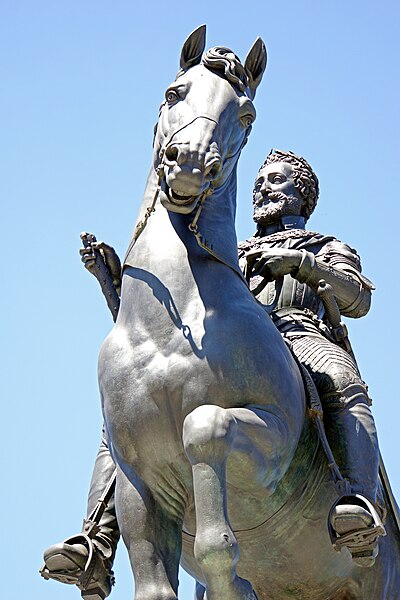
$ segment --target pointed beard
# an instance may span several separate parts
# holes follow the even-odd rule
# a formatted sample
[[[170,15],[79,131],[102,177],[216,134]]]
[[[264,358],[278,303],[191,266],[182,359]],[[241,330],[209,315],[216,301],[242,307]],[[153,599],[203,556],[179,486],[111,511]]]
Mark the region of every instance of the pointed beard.
[[[273,192],[265,199],[265,203],[260,206],[256,204],[254,205],[253,216],[253,220],[260,225],[266,225],[277,222],[282,216],[293,215],[297,215],[301,214],[302,200],[293,195],[286,195],[281,192]]]

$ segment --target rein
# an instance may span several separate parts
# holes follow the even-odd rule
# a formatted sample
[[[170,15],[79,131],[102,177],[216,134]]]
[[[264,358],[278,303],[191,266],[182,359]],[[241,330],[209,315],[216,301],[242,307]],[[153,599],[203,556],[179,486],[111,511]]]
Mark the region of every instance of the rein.
[[[162,161],[157,168],[158,180],[156,191],[150,204],[146,209],[143,219],[137,223],[134,234],[126,252],[125,259],[126,259],[132,249],[135,245],[145,228],[150,217],[155,210],[155,206],[161,189],[161,185],[164,177],[164,162]],[[203,208],[205,199],[212,193],[213,189],[211,185],[201,194],[199,201],[195,217],[188,227],[190,231],[194,234],[199,244],[198,236],[202,237],[199,231],[198,232],[197,224],[202,208]]]

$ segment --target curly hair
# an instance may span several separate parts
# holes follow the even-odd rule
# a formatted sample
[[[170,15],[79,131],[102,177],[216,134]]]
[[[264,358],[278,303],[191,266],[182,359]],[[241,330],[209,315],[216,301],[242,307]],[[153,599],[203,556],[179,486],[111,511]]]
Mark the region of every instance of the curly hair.
[[[302,157],[297,155],[290,151],[284,151],[272,148],[266,159],[259,169],[259,173],[266,165],[276,162],[285,162],[290,164],[293,168],[293,173],[294,185],[299,191],[304,200],[304,204],[302,209],[302,213],[306,222],[314,210],[318,201],[319,191],[319,184],[317,176],[307,161]]]
[[[248,75],[238,56],[233,51],[226,47],[220,46],[216,46],[206,51],[202,56],[201,63],[209,70],[218,72],[223,76],[235,87],[241,92],[246,93],[249,83]],[[184,69],[180,69],[176,76],[176,80],[186,72]]]
[[[208,50],[202,57],[202,63],[207,69],[214,70],[221,72],[230,83],[244,93],[248,85],[248,78],[245,69],[240,60],[234,52],[226,47],[218,46]]]

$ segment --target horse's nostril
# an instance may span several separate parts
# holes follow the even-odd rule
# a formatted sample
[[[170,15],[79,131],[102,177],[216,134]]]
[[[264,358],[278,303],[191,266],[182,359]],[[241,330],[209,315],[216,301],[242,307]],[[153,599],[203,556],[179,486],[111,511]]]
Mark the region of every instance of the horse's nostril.
[[[168,146],[165,152],[166,159],[171,162],[177,161],[178,155],[178,149],[175,145],[171,145],[169,146]]]
[[[221,159],[216,157],[209,161],[207,165],[206,166],[206,174],[208,174],[210,178],[215,179],[219,174],[222,166],[222,162]]]
[[[210,175],[212,178],[216,178],[218,175],[220,171],[220,167],[219,163],[214,165],[213,165],[210,171]]]

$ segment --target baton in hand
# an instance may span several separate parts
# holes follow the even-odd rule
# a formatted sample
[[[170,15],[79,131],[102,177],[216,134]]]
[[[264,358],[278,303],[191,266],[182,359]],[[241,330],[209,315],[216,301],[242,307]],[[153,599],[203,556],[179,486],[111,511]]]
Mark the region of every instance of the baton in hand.
[[[94,269],[93,273],[100,285],[103,294],[106,300],[109,309],[110,309],[114,322],[115,322],[118,314],[120,299],[117,292],[111,275],[103,257],[100,251],[92,246],[97,241],[94,235],[83,231],[80,236],[83,243],[84,247],[90,249],[95,259]]]

